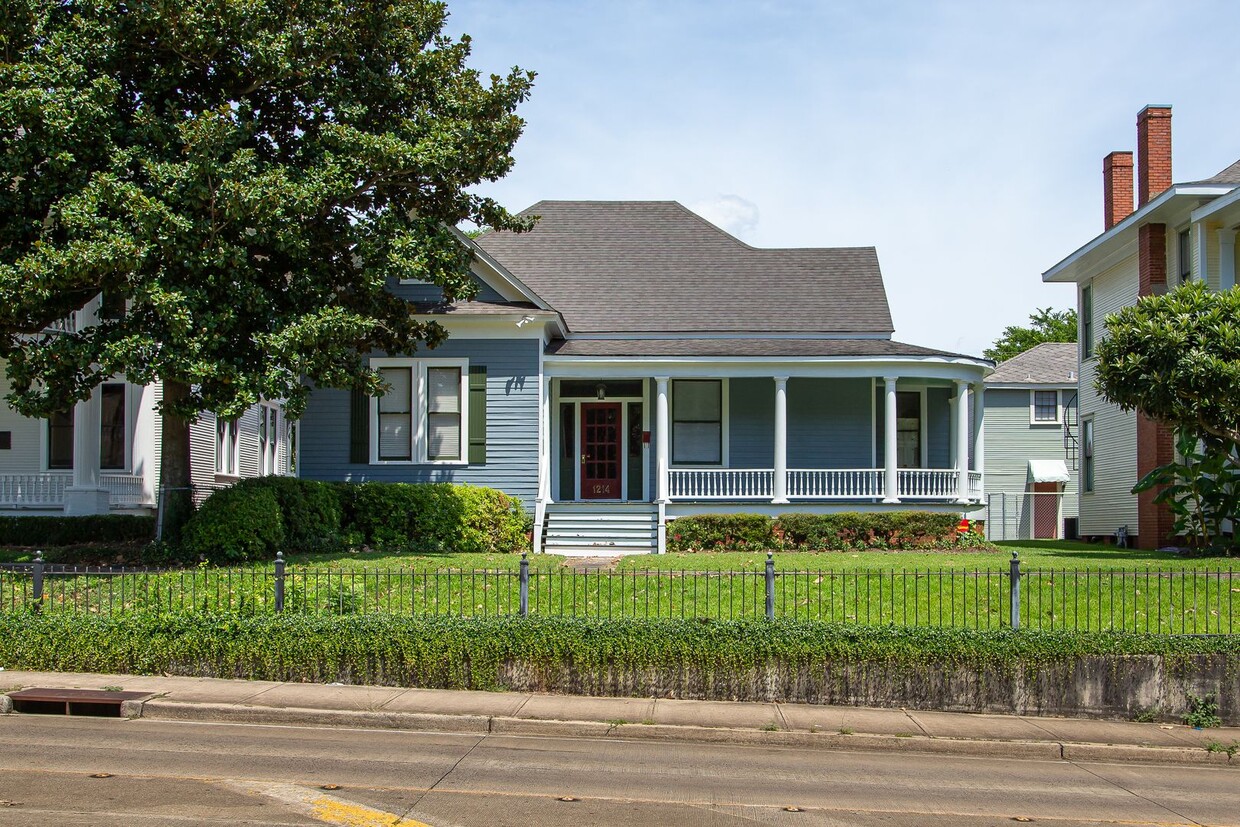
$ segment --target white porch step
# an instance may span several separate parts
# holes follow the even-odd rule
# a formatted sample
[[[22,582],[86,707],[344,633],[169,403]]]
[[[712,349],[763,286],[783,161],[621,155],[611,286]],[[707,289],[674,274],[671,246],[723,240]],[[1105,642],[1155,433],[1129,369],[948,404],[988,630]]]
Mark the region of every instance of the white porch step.
[[[543,547],[547,552],[569,556],[607,556],[648,553],[654,552],[657,541],[657,507],[647,503],[556,503],[548,506],[545,518]]]

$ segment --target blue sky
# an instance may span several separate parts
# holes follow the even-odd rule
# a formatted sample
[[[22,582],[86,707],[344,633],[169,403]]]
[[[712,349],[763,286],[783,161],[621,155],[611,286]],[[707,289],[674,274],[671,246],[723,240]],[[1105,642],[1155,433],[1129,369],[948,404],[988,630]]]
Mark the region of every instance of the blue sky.
[[[899,340],[978,355],[1009,324],[1022,324],[1036,307],[1074,305],[1072,287],[1042,284],[1039,274],[1102,230],[1101,158],[1110,150],[1135,148],[1135,115],[1147,102],[1173,105],[1173,177],[1178,181],[1206,178],[1240,158],[1240,65],[1233,53],[1240,8],[1233,2],[901,2],[642,2],[450,0],[450,32],[474,37],[474,66],[488,73],[518,65],[539,72],[532,99],[519,110],[528,122],[511,175],[483,190],[514,210],[546,199],[670,199],[684,203],[754,246],[876,246]]]

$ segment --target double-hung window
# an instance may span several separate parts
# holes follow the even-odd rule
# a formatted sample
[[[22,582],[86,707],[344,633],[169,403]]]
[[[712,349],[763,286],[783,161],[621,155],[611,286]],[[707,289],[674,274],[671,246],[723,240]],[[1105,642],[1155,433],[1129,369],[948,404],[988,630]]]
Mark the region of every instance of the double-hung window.
[[[1058,424],[1060,421],[1059,391],[1055,390],[1032,390],[1031,395],[1031,424]]]
[[[1190,229],[1184,229],[1177,234],[1177,259],[1179,282],[1183,285],[1192,279],[1191,233]]]
[[[238,476],[238,419],[226,419],[217,415],[216,428],[216,453],[215,472],[220,475],[231,476]]]
[[[67,469],[72,469],[74,464],[74,408],[52,414],[48,420],[48,453],[48,470]]]
[[[100,469],[105,470],[123,470],[126,466],[126,385],[122,383],[107,383],[102,385],[100,394],[101,410]]]
[[[687,465],[723,465],[723,384],[721,380],[676,379],[672,383],[672,463]]]
[[[1094,348],[1093,331],[1093,316],[1092,285],[1082,286],[1081,295],[1080,321],[1081,327],[1081,359],[1093,357]]]
[[[419,360],[383,358],[372,360],[372,365],[389,388],[388,393],[371,401],[371,462],[440,463],[462,463],[466,455],[465,442],[468,368],[466,360],[436,359]]]
[[[260,473],[266,475],[274,474],[278,472],[277,462],[279,445],[278,408],[273,404],[265,403],[259,406],[259,453]]]

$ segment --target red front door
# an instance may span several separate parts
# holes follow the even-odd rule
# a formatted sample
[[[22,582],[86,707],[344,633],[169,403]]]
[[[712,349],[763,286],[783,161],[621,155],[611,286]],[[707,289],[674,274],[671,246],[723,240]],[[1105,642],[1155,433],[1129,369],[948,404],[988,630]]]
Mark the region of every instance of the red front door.
[[[582,403],[581,408],[581,498],[586,499],[621,499],[621,403]]]

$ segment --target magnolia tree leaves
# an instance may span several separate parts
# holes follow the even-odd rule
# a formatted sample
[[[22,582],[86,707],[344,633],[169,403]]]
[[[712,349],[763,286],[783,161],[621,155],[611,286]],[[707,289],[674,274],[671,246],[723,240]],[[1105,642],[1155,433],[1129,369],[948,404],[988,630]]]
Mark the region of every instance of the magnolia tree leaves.
[[[364,368],[359,354],[372,349],[403,353],[443,340],[439,326],[411,319],[409,305],[384,289],[396,279],[413,278],[439,284],[448,300],[473,297],[467,252],[452,228],[462,222],[517,231],[529,225],[470,188],[508,173],[523,122],[514,112],[530,92],[533,74],[518,69],[485,79],[468,67],[470,40],[445,36],[446,6],[421,0],[257,0],[231,4],[216,0],[80,0],[12,0],[0,25],[0,355],[8,361],[12,405],[28,416],[64,409],[112,374],[142,384],[160,380],[189,388],[166,403],[184,417],[209,409],[231,417],[263,398],[284,398],[294,417],[306,404],[304,377],[319,385],[379,390],[378,377]],[[102,292],[129,301],[129,312],[78,333],[47,335],[42,330]]]

